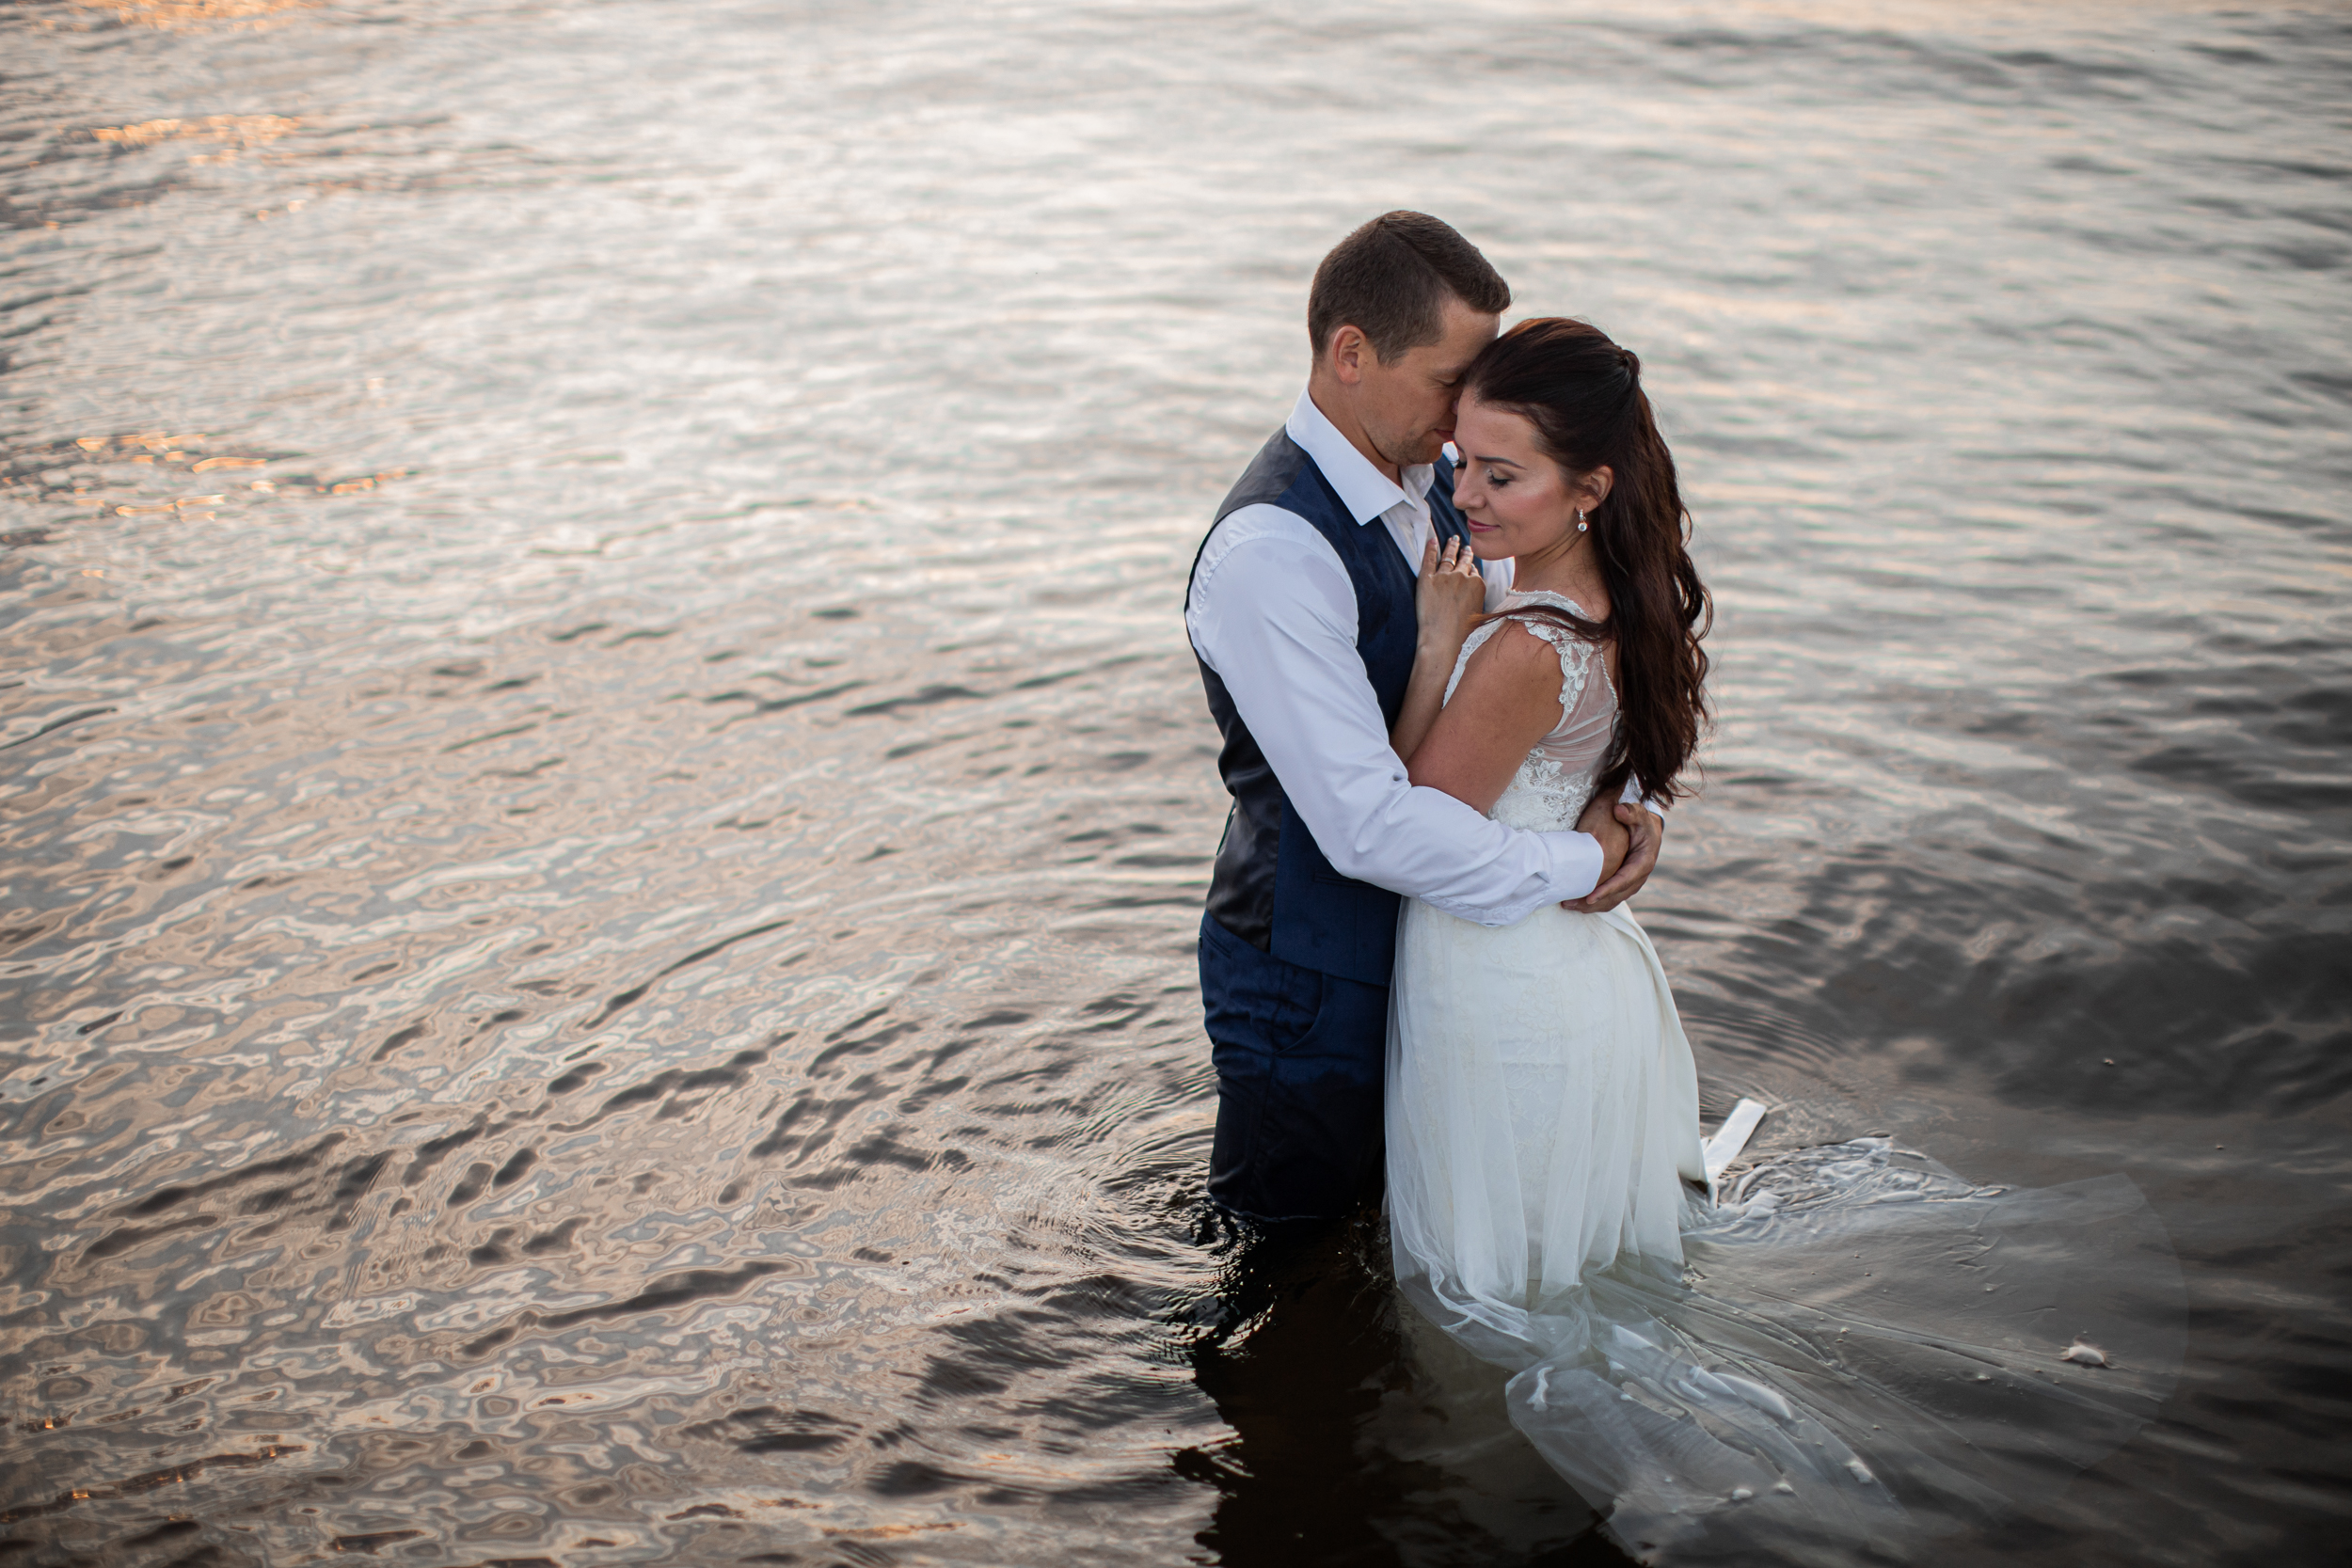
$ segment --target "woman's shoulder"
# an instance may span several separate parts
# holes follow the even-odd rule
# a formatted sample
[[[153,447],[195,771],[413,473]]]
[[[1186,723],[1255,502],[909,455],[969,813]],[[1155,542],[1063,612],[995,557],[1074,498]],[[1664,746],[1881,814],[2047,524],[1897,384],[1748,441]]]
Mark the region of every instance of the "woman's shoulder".
[[[1558,702],[1563,715],[1573,709],[1585,686],[1595,647],[1556,614],[1542,614],[1541,610],[1562,610],[1586,620],[1580,607],[1565,595],[1538,591],[1509,595],[1479,630],[1486,635],[1475,657],[1467,657],[1462,675],[1490,691],[1510,690],[1512,702]],[[1532,609],[1535,613],[1514,613]]]
[[[1571,660],[1579,658],[1585,644],[1566,628],[1543,617],[1512,615],[1506,606],[1481,626],[1465,647],[1463,674],[1483,684],[1493,683],[1553,692],[1568,675]]]

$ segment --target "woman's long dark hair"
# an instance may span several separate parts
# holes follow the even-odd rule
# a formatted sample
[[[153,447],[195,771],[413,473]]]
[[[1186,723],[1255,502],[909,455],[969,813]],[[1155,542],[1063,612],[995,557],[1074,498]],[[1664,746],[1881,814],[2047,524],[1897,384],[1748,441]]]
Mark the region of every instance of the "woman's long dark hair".
[[[1529,420],[1543,450],[1571,480],[1606,465],[1614,474],[1610,493],[1588,515],[1591,539],[1612,606],[1608,621],[1596,623],[1548,606],[1531,606],[1514,614],[1541,613],[1592,641],[1617,643],[1619,710],[1613,738],[1596,784],[1596,795],[1619,791],[1629,772],[1651,799],[1671,800],[1691,793],[1678,782],[1708,718],[1703,684],[1709,665],[1700,641],[1711,627],[1712,603],[1688,551],[1689,517],[1679,496],[1675,463],[1656,426],[1636,356],[1590,325],[1557,317],[1524,321],[1488,345],[1464,373],[1464,393]]]

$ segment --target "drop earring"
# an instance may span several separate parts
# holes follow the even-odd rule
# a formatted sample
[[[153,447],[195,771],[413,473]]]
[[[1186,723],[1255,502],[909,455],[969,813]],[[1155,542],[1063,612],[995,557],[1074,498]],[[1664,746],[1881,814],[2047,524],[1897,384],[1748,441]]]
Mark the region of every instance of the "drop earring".
[[[1585,513],[1580,509],[1575,514],[1576,531],[1581,535],[1589,531]]]

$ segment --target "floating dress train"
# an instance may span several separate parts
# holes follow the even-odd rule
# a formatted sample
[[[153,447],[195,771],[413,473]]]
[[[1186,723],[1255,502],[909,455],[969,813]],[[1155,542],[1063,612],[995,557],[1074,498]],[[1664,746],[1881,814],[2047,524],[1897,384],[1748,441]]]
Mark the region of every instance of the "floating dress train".
[[[1760,1160],[1716,1193],[1702,1151],[1695,1066],[1656,951],[1628,910],[1580,915],[1548,904],[1510,927],[1482,927],[1409,900],[1401,914],[1386,1073],[1390,1224],[1398,1284],[1419,1312],[1477,1355],[1515,1372],[1504,1391],[1512,1420],[1640,1559],[1783,1556],[1809,1564],[1914,1560],[1923,1539],[1989,1522],[2053,1492],[2152,1418],[2179,1364],[2184,1310],[2179,1273],[2162,1227],[2133,1183],[2119,1175],[2042,1191],[1977,1187],[1880,1137]],[[1614,725],[1616,696],[1592,648],[1554,622],[1510,612],[1561,596],[1514,593],[1461,650],[1446,698],[1477,647],[1506,625],[1523,626],[1560,653],[1562,716],[1489,812],[1506,824],[1546,832],[1574,827]]]

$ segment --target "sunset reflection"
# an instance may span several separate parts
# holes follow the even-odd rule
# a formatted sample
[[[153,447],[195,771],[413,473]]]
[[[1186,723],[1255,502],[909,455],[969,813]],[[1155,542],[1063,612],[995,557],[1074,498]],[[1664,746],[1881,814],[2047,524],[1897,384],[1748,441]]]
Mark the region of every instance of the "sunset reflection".
[[[161,27],[190,27],[209,24],[262,24],[290,13],[316,8],[323,0],[72,0],[73,5],[86,11],[106,13],[123,24]]]
[[[118,127],[94,129],[90,135],[98,141],[136,148],[176,141],[211,142],[231,144],[220,152],[191,154],[191,162],[199,164],[225,162],[234,157],[239,151],[273,142],[300,128],[300,119],[273,115],[247,116],[215,115],[196,120],[167,119]]]

